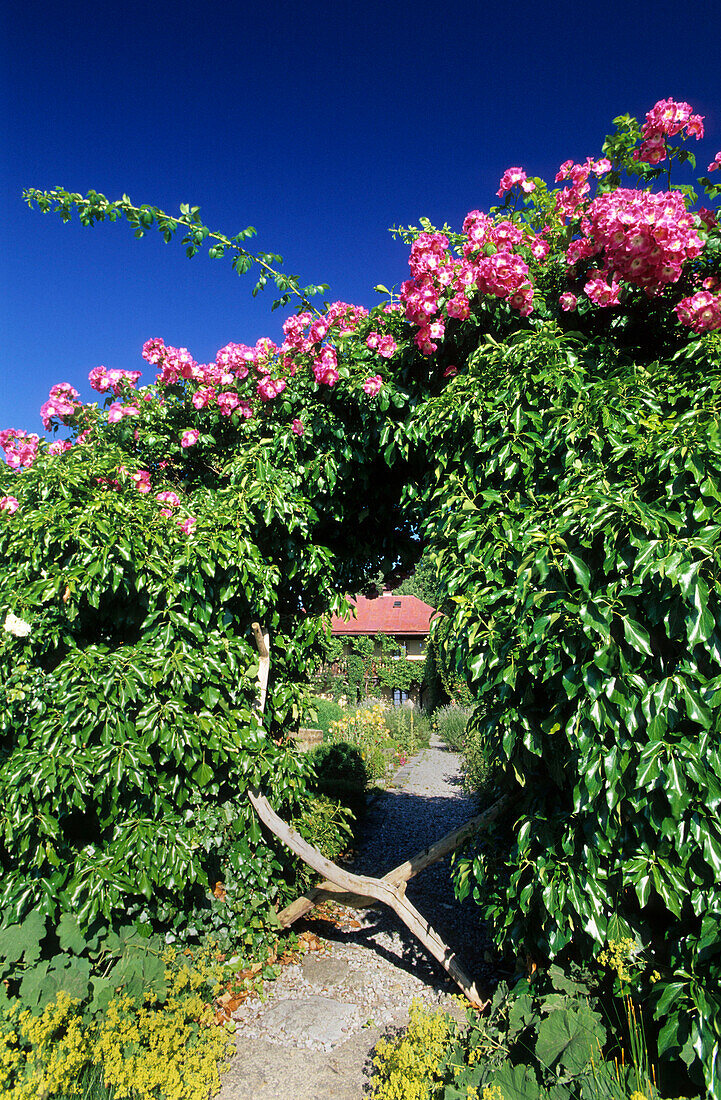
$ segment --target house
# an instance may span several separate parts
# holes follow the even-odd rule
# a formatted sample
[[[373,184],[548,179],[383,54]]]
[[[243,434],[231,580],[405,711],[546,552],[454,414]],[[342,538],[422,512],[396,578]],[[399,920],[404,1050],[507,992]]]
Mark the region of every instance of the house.
[[[382,674],[373,668],[372,683],[376,689],[397,704],[424,705],[426,686],[424,682],[426,643],[430,630],[431,619],[437,613],[434,608],[412,595],[401,595],[387,591],[375,597],[357,596],[350,601],[355,612],[344,618],[334,615],[331,622],[331,636],[345,643],[345,654],[352,652],[354,639],[364,638],[375,639],[374,652],[380,659],[382,652],[382,638],[392,639],[400,649],[393,659],[404,659],[417,665],[417,675],[413,677],[413,670],[406,669],[403,686],[384,687]]]

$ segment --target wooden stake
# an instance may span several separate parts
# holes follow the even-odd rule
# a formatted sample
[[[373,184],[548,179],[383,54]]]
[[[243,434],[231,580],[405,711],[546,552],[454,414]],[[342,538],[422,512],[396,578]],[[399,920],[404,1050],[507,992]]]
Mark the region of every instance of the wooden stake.
[[[400,888],[422,870],[445,857],[473,834],[485,828],[496,819],[508,803],[509,795],[504,795],[483,812],[414,855],[411,859],[389,871],[381,880]],[[328,900],[354,908],[363,908],[373,903],[368,897],[343,891],[334,883],[327,879],[301,896],[277,915],[282,927],[287,927],[310,911],[314,906]]]

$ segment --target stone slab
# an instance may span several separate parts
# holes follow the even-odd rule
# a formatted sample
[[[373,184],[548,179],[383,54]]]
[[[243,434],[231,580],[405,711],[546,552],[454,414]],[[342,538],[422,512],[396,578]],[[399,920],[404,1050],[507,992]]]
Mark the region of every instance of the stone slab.
[[[303,959],[301,965],[303,977],[313,985],[320,989],[328,989],[340,983],[348,976],[350,969],[346,961],[331,957],[319,957],[308,953]]]
[[[358,1100],[367,1093],[365,1087],[371,1070],[371,1051],[381,1035],[379,1028],[370,1028],[358,1033],[328,1053],[279,1046],[262,1039],[246,1039],[238,1042],[238,1053],[229,1071],[223,1074],[221,1091],[215,1100],[327,1100]]]
[[[314,995],[306,998],[281,1000],[273,1004],[264,1015],[264,1026],[269,1029],[277,1030],[298,1041],[311,1040],[332,1046],[347,1037],[347,1030],[358,1018],[359,1009],[354,1005],[344,1004],[332,998]]]

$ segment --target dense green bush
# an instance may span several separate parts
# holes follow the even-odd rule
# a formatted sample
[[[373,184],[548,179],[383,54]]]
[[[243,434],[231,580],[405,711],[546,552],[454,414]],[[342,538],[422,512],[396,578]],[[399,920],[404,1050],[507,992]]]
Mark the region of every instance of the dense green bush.
[[[624,935],[648,947],[648,962],[662,977],[649,991],[662,1024],[660,1051],[672,1046],[690,1064],[712,1060],[720,1018],[721,951],[719,943],[721,832],[718,809],[721,796],[721,624],[718,539],[721,517],[721,340],[707,335],[666,356],[658,342],[624,348],[608,336],[584,340],[550,326],[529,335],[483,345],[470,358],[467,376],[451,384],[432,413],[445,441],[443,487],[436,495],[435,533],[441,544],[460,548],[445,574],[448,595],[455,601],[453,656],[481,700],[471,735],[487,747],[497,786],[513,793],[512,807],[493,835],[459,866],[492,925],[496,943],[547,957]]]

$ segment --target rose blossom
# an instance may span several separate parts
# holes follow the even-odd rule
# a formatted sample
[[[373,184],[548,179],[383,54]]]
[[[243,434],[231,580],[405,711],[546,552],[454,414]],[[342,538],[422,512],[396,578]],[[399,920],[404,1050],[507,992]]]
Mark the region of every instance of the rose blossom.
[[[68,440],[57,440],[48,446],[48,454],[55,456],[65,452],[72,448],[72,443]]]
[[[383,383],[383,378],[379,375],[375,375],[365,380],[362,387],[365,393],[369,396],[374,396],[381,390]]]
[[[301,420],[296,418],[292,422],[291,426],[293,433],[299,436],[304,435],[304,426]]]
[[[7,496],[7,495],[0,498],[0,511],[6,511],[10,514],[12,514],[19,508],[19,501],[13,496]]]
[[[577,296],[571,292],[565,292],[560,295],[559,300],[562,310],[567,311],[574,311],[577,307]]]
[[[198,441],[200,432],[196,429],[189,429],[184,432],[181,438],[181,447],[186,448],[194,446]]]
[[[500,181],[499,189],[496,193],[500,199],[518,183],[524,192],[528,194],[535,190],[535,183],[527,179],[525,171],[519,167],[511,167],[505,171]]]

